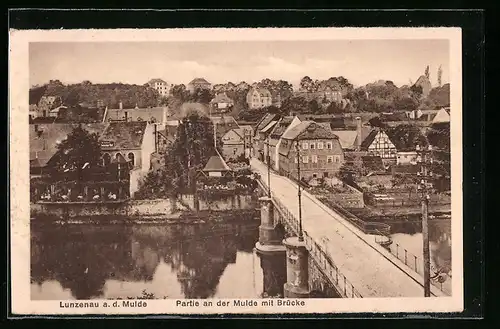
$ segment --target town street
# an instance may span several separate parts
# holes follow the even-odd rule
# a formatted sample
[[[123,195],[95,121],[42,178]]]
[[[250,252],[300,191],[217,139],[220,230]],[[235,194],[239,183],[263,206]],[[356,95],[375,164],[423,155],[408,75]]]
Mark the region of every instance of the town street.
[[[423,297],[423,286],[415,280],[413,274],[411,276],[396,266],[377,250],[358,236],[369,237],[353,227],[348,228],[341,218],[336,218],[322,208],[314,198],[306,193],[302,193],[302,217],[303,229],[317,242],[324,245],[341,273],[345,276],[364,297],[374,296],[395,297]],[[271,189],[274,195],[298,218],[298,208],[297,185],[287,178],[271,172]],[[263,182],[267,185],[267,166],[256,159],[251,159],[251,167],[261,175]],[[436,290],[431,288],[433,294],[440,295]],[[355,235],[352,230],[357,230]]]

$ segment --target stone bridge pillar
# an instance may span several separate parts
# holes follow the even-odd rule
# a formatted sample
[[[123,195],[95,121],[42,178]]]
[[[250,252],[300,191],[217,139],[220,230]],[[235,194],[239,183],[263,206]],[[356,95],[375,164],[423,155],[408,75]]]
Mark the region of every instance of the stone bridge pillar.
[[[260,259],[261,267],[263,269],[264,289],[263,293],[268,297],[283,296],[283,287],[286,280],[285,276],[286,262],[285,258],[286,250],[282,243],[283,235],[275,228],[274,221],[274,206],[271,198],[266,196],[259,198],[261,209],[261,224],[259,227],[259,241],[256,243],[255,248]]]
[[[273,251],[277,248],[284,253],[285,249],[281,242],[283,238],[275,228],[274,221],[274,206],[271,198],[266,196],[259,198],[261,205],[261,224],[259,227],[259,241],[256,245],[257,250],[263,249],[267,246],[272,247]]]
[[[308,298],[310,295],[308,272],[308,252],[304,241],[299,241],[298,237],[290,237],[283,242],[286,247],[286,256],[287,260],[286,264],[287,268],[287,281],[284,285],[284,298]]]

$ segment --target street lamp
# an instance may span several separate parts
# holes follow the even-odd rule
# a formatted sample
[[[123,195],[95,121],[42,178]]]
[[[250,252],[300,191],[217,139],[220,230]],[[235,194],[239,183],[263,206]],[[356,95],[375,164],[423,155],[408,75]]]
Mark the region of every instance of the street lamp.
[[[300,171],[300,158],[299,143],[297,139],[295,146],[296,148],[297,170],[298,190],[298,195],[299,215],[299,234],[298,238],[299,242],[303,242],[304,241],[302,229],[302,219],[301,198],[301,188],[300,184],[301,180]]]
[[[420,180],[418,184],[418,188],[421,192],[422,199],[421,200],[422,222],[423,245],[424,275],[424,297],[430,297],[430,263],[429,240],[428,215],[429,196],[427,187],[429,178],[432,177],[432,172],[429,167],[433,162],[430,156],[432,150],[432,146],[424,147],[420,147],[420,145],[416,145],[417,161],[420,167],[417,176]]]

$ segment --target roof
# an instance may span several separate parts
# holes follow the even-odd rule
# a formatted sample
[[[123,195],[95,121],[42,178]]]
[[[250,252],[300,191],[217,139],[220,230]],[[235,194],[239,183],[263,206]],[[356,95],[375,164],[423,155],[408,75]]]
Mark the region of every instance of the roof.
[[[265,127],[272,121],[279,116],[277,114],[267,113],[260,119],[260,120],[257,124],[255,131],[256,133],[258,132]]]
[[[113,141],[113,146],[108,147],[102,146],[102,150],[109,149],[133,149],[140,148],[142,144],[145,131],[147,126],[147,122],[113,122],[108,124],[107,128],[104,131],[100,139],[102,141]]]
[[[189,84],[211,84],[208,81],[203,78],[196,78],[192,80]]]
[[[104,119],[107,123],[111,120],[125,120],[125,113],[126,111],[128,120],[133,121],[148,121],[163,122],[164,114],[168,109],[165,107],[153,107],[151,108],[125,109],[109,109],[106,111],[106,115]]]
[[[280,138],[292,122],[294,118],[295,117],[283,117],[278,123],[275,127],[271,133],[271,138],[278,139]]]
[[[208,161],[203,170],[204,171],[208,172],[219,171],[217,172],[226,171],[231,171],[231,170],[222,157],[218,154],[210,157]]]
[[[239,128],[239,126],[233,116],[211,116],[210,119],[214,125],[215,124],[219,125],[222,124],[234,124],[238,126]]]
[[[152,79],[147,83],[151,84],[156,83],[167,83],[167,82],[161,79],[155,78],[156,79]]]
[[[211,103],[233,103],[235,102],[224,93],[218,93],[211,101]]]
[[[29,140],[30,160],[38,159],[38,163],[43,166],[47,163],[52,156],[56,153],[58,143],[66,139],[68,135],[77,125],[71,124],[66,124],[54,123],[52,124],[30,124],[29,133]],[[101,133],[105,128],[105,124],[83,124],[80,126],[91,133]],[[39,131],[43,131],[40,135],[35,131],[35,126]]]
[[[240,128],[244,130],[253,132],[253,127],[250,125],[239,125]]]
[[[278,121],[274,120],[272,121],[262,129],[261,130],[260,132],[265,133],[269,131],[277,122]]]
[[[339,139],[332,131],[327,129],[315,122],[311,121],[303,121],[296,126],[286,132],[282,136],[282,138],[292,140],[297,139],[330,139],[328,138]]]
[[[242,139],[244,139],[245,133],[244,134],[244,129],[240,128],[235,128],[233,129],[232,129],[226,132],[225,134],[229,133],[229,132],[233,131]]]
[[[334,134],[338,136],[340,144],[341,144],[342,148],[346,149],[347,148],[351,148],[355,146],[357,135],[357,131],[355,130],[336,130],[335,129]]]

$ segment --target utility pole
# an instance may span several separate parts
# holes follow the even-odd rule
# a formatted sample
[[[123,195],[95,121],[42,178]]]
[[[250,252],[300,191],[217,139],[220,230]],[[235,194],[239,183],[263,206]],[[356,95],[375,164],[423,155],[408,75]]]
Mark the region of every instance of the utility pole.
[[[268,197],[271,197],[271,188],[270,171],[270,152],[269,148],[270,144],[270,136],[268,136],[266,141],[267,147],[267,162],[268,186]]]
[[[429,168],[433,161],[429,155],[432,151],[432,147],[429,143],[429,147],[421,147],[416,144],[417,158],[417,163],[421,164],[417,175],[420,179],[418,187],[421,192],[422,199],[421,200],[422,222],[423,247],[424,285],[424,297],[430,297],[430,261],[429,238],[428,215],[429,196],[427,186],[429,177],[432,177],[432,172]]]
[[[301,198],[301,188],[300,184],[301,180],[300,169],[300,158],[299,145],[299,141],[297,140],[295,145],[296,149],[297,169],[298,190],[298,195],[299,215],[299,234],[298,239],[301,243],[302,242],[304,241],[302,229],[302,219]]]

